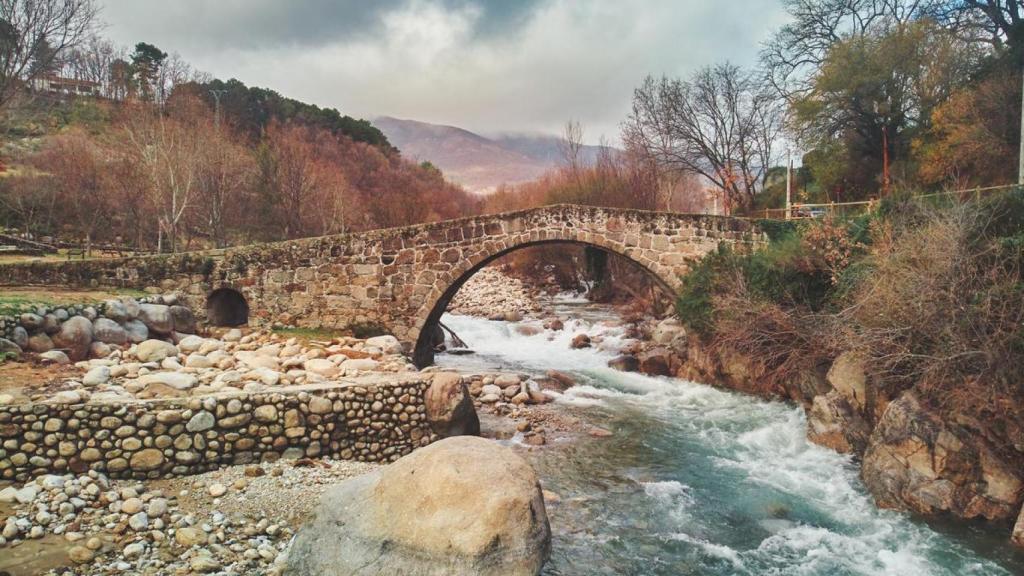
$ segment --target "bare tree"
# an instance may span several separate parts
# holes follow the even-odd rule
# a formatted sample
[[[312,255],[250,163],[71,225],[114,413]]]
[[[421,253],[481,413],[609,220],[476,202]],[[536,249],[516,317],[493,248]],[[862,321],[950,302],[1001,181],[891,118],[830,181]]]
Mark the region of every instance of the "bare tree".
[[[648,77],[634,95],[633,111],[624,125],[623,136],[628,145],[644,151],[662,167],[681,173],[695,173],[705,178],[722,191],[727,213],[734,207],[747,207],[763,185],[769,169],[774,163],[774,143],[782,130],[783,108],[780,100],[760,86],[755,75],[729,64],[700,69],[688,80]]]
[[[823,62],[830,48],[840,40],[863,36],[880,28],[907,22],[927,12],[936,0],[784,0],[785,7],[792,19],[790,23],[780,28],[762,49],[761,58],[765,67],[766,79],[779,93],[788,98],[809,91],[809,77]]]
[[[1024,0],[937,0],[929,8],[928,14],[941,23],[959,32],[963,38],[988,44],[998,51],[1008,48],[1016,52],[1019,57],[1024,47]]]
[[[55,60],[67,51],[80,45],[89,35],[98,11],[94,0],[0,0],[0,109],[6,106],[22,86],[52,67]]]
[[[578,175],[580,167],[584,133],[582,125],[578,121],[568,120],[563,129],[563,135],[559,145],[566,167],[570,170],[573,175]]]

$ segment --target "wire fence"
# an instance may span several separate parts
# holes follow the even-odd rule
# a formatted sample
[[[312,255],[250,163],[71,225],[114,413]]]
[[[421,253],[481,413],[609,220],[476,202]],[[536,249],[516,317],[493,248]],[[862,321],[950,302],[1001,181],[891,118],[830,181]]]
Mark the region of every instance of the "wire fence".
[[[880,206],[882,200],[872,199],[873,200],[835,203],[793,203],[789,209],[783,208],[766,209],[755,212],[754,215],[765,219],[784,220],[817,219],[822,218],[843,219],[857,216],[874,211]],[[952,199],[961,202],[979,201],[996,193],[1022,189],[1020,184],[1007,185],[947,191],[911,196],[914,201],[921,201]]]

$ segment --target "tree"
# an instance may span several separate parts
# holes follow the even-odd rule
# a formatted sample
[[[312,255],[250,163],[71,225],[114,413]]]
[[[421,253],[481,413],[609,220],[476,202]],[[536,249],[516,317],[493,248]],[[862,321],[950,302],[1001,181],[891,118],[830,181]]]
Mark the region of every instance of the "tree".
[[[129,147],[128,153],[146,177],[146,190],[158,224],[158,250],[163,250],[163,237],[167,237],[171,252],[177,251],[180,225],[196,199],[199,188],[199,177],[202,158],[206,152],[193,127],[195,120],[180,121],[141,105],[136,105],[128,111],[129,115],[124,127],[124,138]]]
[[[960,189],[972,186],[1000,185],[1015,181],[1017,174],[1017,160],[1021,120],[1021,77],[1019,72],[1015,74],[992,74],[976,85],[960,90],[933,110],[930,132],[915,141],[915,150],[921,157],[920,174],[924,182],[934,184],[950,184]]]
[[[999,54],[1008,53],[1019,64],[1024,54],[1024,3],[1020,0],[939,0],[930,7],[929,13],[943,24],[959,32],[962,37],[971,41],[989,44]]]
[[[54,60],[65,52],[76,47],[88,37],[98,11],[94,0],[0,0],[0,109],[4,108],[24,85],[53,67]]]
[[[965,45],[952,34],[929,20],[920,20],[886,30],[852,37],[834,44],[811,79],[808,90],[791,101],[799,139],[811,149],[828,149],[831,153],[817,156],[831,164],[827,171],[839,179],[822,183],[844,193],[841,201],[869,195],[877,189],[885,155],[896,168],[892,172],[908,179],[915,174],[910,155],[911,140],[928,129],[933,109],[969,81],[981,57],[976,47]],[[846,169],[836,171],[833,163],[841,157]],[[825,168],[811,165],[812,173],[821,174]]]
[[[801,95],[810,89],[810,80],[835,44],[841,41],[859,38],[896,25],[912,21],[924,12],[935,0],[782,0],[792,21],[780,28],[765,45],[761,54],[767,81],[784,97],[791,98]]]
[[[654,158],[659,165],[677,172],[698,174],[712,183],[723,196],[726,212],[749,207],[774,161],[774,145],[781,132],[783,119],[781,103],[774,95],[761,87],[756,75],[729,64],[700,69],[687,80],[648,77],[634,93],[632,113],[624,125],[624,139],[628,145]]]
[[[100,224],[107,221],[110,210],[109,193],[104,179],[105,169],[103,152],[96,142],[80,129],[72,129],[67,132],[52,138],[42,152],[32,159],[38,169],[48,171],[55,190],[62,222],[70,223],[77,240],[84,241],[86,253],[90,252]]]
[[[160,72],[164,62],[169,55],[152,44],[141,42],[135,45],[134,51],[130,56],[132,77],[143,100],[154,102],[162,93],[160,82]]]

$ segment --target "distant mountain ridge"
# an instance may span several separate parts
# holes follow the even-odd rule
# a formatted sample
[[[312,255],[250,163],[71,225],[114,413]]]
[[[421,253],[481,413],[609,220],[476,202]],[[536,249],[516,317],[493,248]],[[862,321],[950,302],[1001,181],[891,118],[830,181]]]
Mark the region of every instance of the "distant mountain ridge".
[[[448,179],[474,192],[491,192],[502,184],[517,184],[533,180],[562,164],[561,138],[542,134],[501,134],[488,137],[457,127],[389,117],[377,117],[372,123],[383,132],[390,143],[400,149],[407,160],[428,161],[442,170]],[[584,162],[593,163],[600,150],[599,146],[585,146],[581,152]]]

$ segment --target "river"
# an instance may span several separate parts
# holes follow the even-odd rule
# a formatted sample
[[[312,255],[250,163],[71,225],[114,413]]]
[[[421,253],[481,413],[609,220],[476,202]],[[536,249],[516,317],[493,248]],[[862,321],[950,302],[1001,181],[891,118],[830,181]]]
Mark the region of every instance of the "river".
[[[438,364],[466,371],[502,369],[541,374],[551,368],[571,373],[579,383],[555,401],[563,409],[591,424],[614,431],[613,437],[554,440],[547,447],[523,452],[539,472],[545,489],[558,493],[560,501],[549,506],[554,548],[544,575],[855,575],[942,576],[1024,574],[1024,556],[1009,545],[1007,536],[976,526],[929,524],[901,513],[877,509],[859,479],[854,461],[806,441],[803,410],[790,404],[767,401],[682,380],[618,372],[605,366],[621,341],[621,328],[601,325],[614,316],[605,308],[566,298],[554,302],[559,315],[577,318],[562,331],[525,336],[508,323],[446,314],[444,321],[477,352],[471,356],[438,355]],[[569,341],[573,334],[581,330],[604,336],[605,349],[570,350]]]

